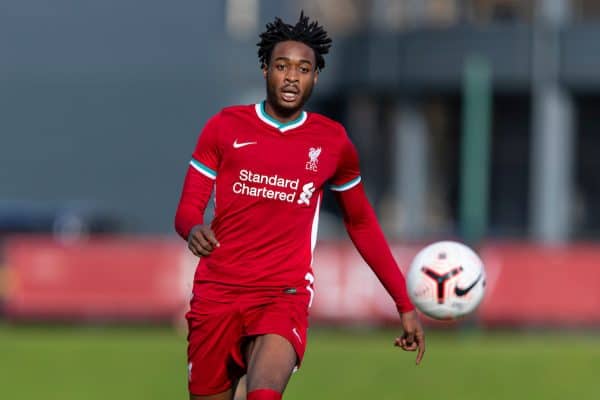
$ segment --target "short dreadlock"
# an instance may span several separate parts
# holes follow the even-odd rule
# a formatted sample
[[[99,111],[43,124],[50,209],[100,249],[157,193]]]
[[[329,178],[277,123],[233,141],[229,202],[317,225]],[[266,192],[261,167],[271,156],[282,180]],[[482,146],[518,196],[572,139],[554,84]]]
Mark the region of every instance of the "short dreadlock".
[[[270,60],[272,51],[277,43],[288,40],[301,42],[312,48],[314,52],[316,61],[316,67],[318,71],[322,70],[326,64],[323,55],[328,53],[332,40],[328,37],[327,33],[322,26],[319,26],[317,21],[310,22],[308,17],[302,11],[299,19],[295,26],[285,23],[278,17],[271,23],[266,24],[266,31],[259,35],[261,41],[256,45],[259,47],[258,54],[261,68],[265,68],[268,64]]]

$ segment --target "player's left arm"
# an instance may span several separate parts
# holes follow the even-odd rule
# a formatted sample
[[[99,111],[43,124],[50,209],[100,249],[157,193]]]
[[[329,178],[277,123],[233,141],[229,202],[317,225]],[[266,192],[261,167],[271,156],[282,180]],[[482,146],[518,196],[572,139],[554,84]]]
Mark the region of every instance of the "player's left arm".
[[[366,195],[363,185],[360,183],[347,190],[335,191],[335,197],[343,212],[344,224],[353,243],[365,261],[374,272],[394,301],[401,317],[403,332],[401,337],[396,338],[395,345],[407,351],[418,351],[416,363],[421,363],[425,350],[425,341],[424,332],[416,313],[413,305],[408,296],[405,279],[394,258],[372,207]]]

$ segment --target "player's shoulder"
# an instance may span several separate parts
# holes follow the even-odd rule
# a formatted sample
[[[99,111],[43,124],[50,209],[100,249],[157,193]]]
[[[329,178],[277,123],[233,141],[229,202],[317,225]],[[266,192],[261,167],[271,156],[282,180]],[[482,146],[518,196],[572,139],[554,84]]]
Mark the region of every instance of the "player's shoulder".
[[[309,120],[311,125],[317,126],[332,135],[338,136],[340,138],[347,138],[346,128],[339,122],[320,113],[310,112],[309,115]]]
[[[253,113],[255,108],[255,104],[241,104],[237,105],[230,105],[222,108],[220,112],[221,114],[228,115],[233,115]]]
[[[223,108],[209,118],[206,123],[206,127],[208,130],[221,131],[228,128],[242,124],[248,121],[252,114],[254,106],[252,105],[231,105]]]
[[[256,105],[252,104],[247,104],[245,105],[232,105],[222,108],[218,114],[220,117],[225,118],[245,117],[249,115],[253,115],[255,112],[254,110]]]
[[[233,105],[224,107],[216,113],[211,116],[208,121],[213,123],[217,122],[221,122],[225,120],[238,118],[242,117],[242,118],[246,117],[254,112],[254,105]]]

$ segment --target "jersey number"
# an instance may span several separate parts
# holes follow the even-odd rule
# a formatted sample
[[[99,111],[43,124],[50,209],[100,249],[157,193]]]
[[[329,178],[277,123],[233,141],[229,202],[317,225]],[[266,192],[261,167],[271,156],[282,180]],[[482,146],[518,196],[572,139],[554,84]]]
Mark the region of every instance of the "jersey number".
[[[307,272],[305,276],[305,280],[308,281],[306,288],[309,292],[310,293],[310,297],[308,306],[309,308],[311,307],[314,296],[314,288],[312,287],[315,279],[313,275],[309,272]]]

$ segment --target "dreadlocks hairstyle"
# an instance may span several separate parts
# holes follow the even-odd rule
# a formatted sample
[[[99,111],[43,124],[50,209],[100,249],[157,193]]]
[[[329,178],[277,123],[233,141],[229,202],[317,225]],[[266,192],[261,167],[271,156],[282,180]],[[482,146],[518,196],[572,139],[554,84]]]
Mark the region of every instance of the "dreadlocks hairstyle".
[[[311,22],[302,10],[298,22],[293,26],[284,22],[278,17],[272,22],[266,25],[266,31],[260,34],[261,41],[256,45],[259,47],[258,54],[261,68],[265,68],[269,63],[272,51],[277,43],[288,40],[301,42],[312,48],[315,54],[316,63],[316,67],[318,71],[322,70],[325,66],[325,62],[323,55],[328,53],[332,41],[328,36],[326,31],[319,25],[317,21]]]

